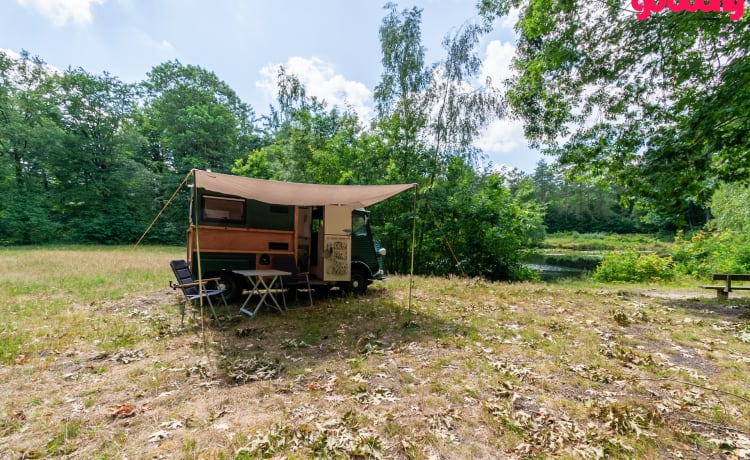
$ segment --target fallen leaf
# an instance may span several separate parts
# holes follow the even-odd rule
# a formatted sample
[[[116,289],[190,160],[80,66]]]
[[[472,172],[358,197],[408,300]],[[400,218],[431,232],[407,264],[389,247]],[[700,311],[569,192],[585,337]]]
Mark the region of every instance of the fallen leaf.
[[[114,418],[126,418],[134,416],[136,413],[136,408],[130,405],[126,404],[119,405],[110,407],[110,415]]]

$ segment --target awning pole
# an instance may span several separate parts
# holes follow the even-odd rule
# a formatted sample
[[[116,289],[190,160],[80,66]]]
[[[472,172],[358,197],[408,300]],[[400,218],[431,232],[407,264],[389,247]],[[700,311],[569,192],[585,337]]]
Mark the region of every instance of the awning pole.
[[[416,230],[417,208],[417,198],[418,188],[417,184],[414,184],[413,216],[412,236],[411,247],[411,257],[410,268],[409,285],[408,308],[409,312],[411,312],[412,298],[413,276],[414,272],[414,263],[415,241]]]
[[[152,228],[156,222],[166,209],[171,203],[179,191],[186,183],[191,174],[193,174],[192,169],[185,177],[176,189],[172,195],[159,212],[153,220],[146,230],[141,236],[132,249],[135,250]]]
[[[204,304],[203,297],[203,292],[205,288],[202,281],[202,276],[201,255],[199,239],[199,229],[200,203],[198,203],[197,188],[198,190],[197,179],[194,173],[195,169],[191,170],[193,177],[193,188],[191,196],[192,206],[191,206],[194,210],[195,244],[197,263],[197,280],[199,284],[199,302],[202,326],[204,321],[203,316],[203,310]]]

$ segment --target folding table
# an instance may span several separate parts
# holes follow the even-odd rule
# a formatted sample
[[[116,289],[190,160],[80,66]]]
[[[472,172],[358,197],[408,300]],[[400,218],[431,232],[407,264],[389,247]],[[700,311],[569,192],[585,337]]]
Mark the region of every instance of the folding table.
[[[277,281],[281,281],[280,277],[291,275],[291,272],[273,269],[254,269],[252,270],[233,270],[233,272],[245,277],[250,281],[251,288],[249,293],[239,311],[251,317],[255,316],[259,309],[264,304],[283,313],[286,309],[280,305],[272,290]],[[255,293],[261,297],[252,311],[246,308],[252,297]],[[270,282],[265,281],[270,277]],[[283,290],[283,283],[280,288]],[[270,298],[270,302],[266,299]]]

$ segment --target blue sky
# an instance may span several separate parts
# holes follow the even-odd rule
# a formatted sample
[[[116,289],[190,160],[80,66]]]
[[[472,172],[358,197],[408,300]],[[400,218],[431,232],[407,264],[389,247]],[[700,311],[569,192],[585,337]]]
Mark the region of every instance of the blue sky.
[[[350,104],[364,117],[373,112],[372,92],[382,72],[378,30],[384,13],[385,0],[267,0],[4,0],[0,6],[0,50],[15,52],[26,50],[58,68],[81,67],[93,74],[107,72],[127,82],[142,81],[153,67],[163,62],[176,59],[185,64],[194,64],[214,72],[259,114],[268,113],[268,106],[274,102],[272,76],[279,63],[300,77],[310,93],[325,99],[331,104]],[[477,20],[475,2],[471,0],[413,0],[397,2],[399,10],[416,6],[422,8],[422,40],[427,49],[428,63],[443,57],[441,42],[445,35],[454,32],[465,23]],[[528,149],[519,122],[499,121],[492,124],[476,143],[493,163],[532,172],[541,155]],[[508,76],[514,38],[511,21],[499,21],[493,34],[482,42],[483,72],[497,82]]]

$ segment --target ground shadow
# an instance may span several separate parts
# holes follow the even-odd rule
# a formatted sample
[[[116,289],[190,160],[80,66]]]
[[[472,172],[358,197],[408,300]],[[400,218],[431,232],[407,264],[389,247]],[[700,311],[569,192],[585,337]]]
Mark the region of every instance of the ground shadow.
[[[395,299],[392,292],[384,289],[371,289],[364,295],[357,296],[334,290],[314,295],[312,307],[305,291],[295,300],[293,296],[288,301],[288,310],[283,313],[263,306],[253,318],[239,313],[239,303],[232,303],[228,310],[223,307],[217,310],[220,321],[207,321],[209,332],[216,351],[217,367],[224,381],[230,384],[273,378],[281,372],[296,372],[298,367],[326,366],[329,361],[364,360],[370,355],[387,353],[420,343],[454,339],[476,335],[477,331],[470,326],[450,322],[419,310],[406,308]]]

